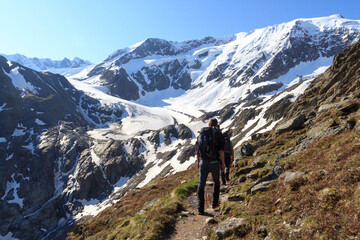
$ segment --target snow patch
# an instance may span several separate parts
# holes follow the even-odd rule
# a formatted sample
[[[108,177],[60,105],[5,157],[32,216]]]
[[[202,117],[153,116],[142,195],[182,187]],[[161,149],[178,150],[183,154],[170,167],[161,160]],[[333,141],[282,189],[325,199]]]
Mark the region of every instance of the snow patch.
[[[13,179],[9,182],[7,182],[7,186],[5,192],[5,193],[1,199],[1,200],[5,200],[5,197],[8,195],[9,191],[13,190],[13,199],[8,201],[9,204],[14,203],[19,205],[21,209],[22,207],[23,209],[23,198],[19,198],[17,191],[20,187],[20,183],[16,182],[14,178],[15,174],[15,173],[10,177]]]
[[[11,154],[11,155],[6,158],[6,161],[11,160],[13,157],[14,153]]]
[[[0,235],[2,240],[20,240],[17,238],[13,237],[13,233],[12,232],[8,232],[8,234],[4,236],[1,234]]]
[[[31,83],[26,81],[24,77],[19,71],[19,69],[21,68],[17,67],[13,69],[12,68],[9,74],[5,72],[12,80],[12,85],[13,83],[14,87],[22,91],[28,91],[34,94],[38,94],[37,89],[36,87],[31,84]]]
[[[35,122],[36,124],[41,125],[46,125],[46,123],[45,123],[39,119],[36,119]]]
[[[12,135],[10,136],[15,137],[24,136],[27,132],[27,131],[23,125],[22,124],[18,124],[17,129],[16,127]]]
[[[11,110],[13,108],[5,108],[7,104],[8,103],[4,103],[1,107],[0,105],[0,112],[3,111],[7,110]]]

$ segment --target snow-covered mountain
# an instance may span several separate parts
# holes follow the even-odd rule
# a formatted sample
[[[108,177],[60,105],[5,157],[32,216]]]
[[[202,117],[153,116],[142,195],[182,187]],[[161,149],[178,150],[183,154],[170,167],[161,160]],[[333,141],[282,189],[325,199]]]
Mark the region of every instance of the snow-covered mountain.
[[[129,100],[136,100],[142,104],[151,101],[152,96],[162,94],[177,96],[187,90],[186,96],[175,102],[196,106],[201,109],[219,109],[227,104],[284,89],[295,77],[310,74],[320,67],[330,65],[334,55],[340,52],[359,38],[360,28],[360,21],[344,19],[340,14],[327,17],[308,19],[297,19],[293,21],[260,29],[247,33],[239,33],[232,36],[217,39],[210,37],[199,40],[175,42],[151,38],[127,48],[116,51],[101,63],[87,69],[74,77],[102,86],[106,86],[109,94]],[[209,97],[199,97],[205,95]]]
[[[231,131],[238,146],[246,139],[271,129],[282,117],[287,107],[302,93],[315,77],[325,71],[335,55],[360,38],[360,21],[350,20],[335,15],[329,17],[297,20],[223,38],[208,37],[200,40],[174,42],[158,39],[148,39],[133,46],[116,51],[105,60],[95,66],[90,66],[67,79],[55,74],[39,72],[0,57],[0,179],[0,222],[0,234],[9,238],[28,239],[62,239],[73,223],[87,219],[118,200],[130,189],[143,186],[153,180],[188,168],[195,162],[194,151],[195,136],[211,117],[218,117],[223,128]]]
[[[10,61],[18,62],[20,64],[26,67],[33,69],[37,71],[48,71],[54,73],[60,74],[66,76],[74,75],[82,70],[92,64],[90,61],[84,60],[77,57],[71,60],[65,57],[63,60],[54,60],[47,58],[43,59],[34,57],[35,58],[29,58],[23,55],[19,54],[14,54],[10,55],[0,54]]]

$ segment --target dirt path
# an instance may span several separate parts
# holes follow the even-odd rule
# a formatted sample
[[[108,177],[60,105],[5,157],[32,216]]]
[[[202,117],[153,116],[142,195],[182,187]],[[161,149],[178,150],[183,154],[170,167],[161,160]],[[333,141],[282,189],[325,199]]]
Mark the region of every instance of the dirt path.
[[[219,209],[212,209],[211,205],[212,203],[212,195],[213,189],[212,182],[208,181],[205,188],[205,215],[197,215],[197,194],[195,193],[191,194],[187,199],[188,204],[188,208],[180,214],[179,218],[175,226],[175,230],[174,234],[170,236],[169,240],[199,240],[206,239],[207,234],[214,226],[214,224],[207,224],[206,221],[209,218],[213,218],[219,216]],[[220,194],[220,198],[222,201],[226,194],[225,195],[221,190]],[[221,186],[222,189],[226,186]]]

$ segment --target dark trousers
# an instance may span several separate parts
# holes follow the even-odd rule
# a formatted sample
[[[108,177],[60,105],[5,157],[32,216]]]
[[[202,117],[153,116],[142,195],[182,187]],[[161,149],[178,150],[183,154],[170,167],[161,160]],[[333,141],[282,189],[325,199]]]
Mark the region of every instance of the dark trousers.
[[[199,166],[200,170],[199,183],[197,191],[198,199],[198,211],[200,212],[204,212],[205,199],[204,198],[204,190],[206,185],[206,181],[209,173],[211,172],[214,183],[214,185],[212,203],[213,206],[217,206],[219,204],[220,182],[219,178],[220,176],[220,169],[219,162],[217,161],[213,162],[202,160],[201,159]]]
[[[226,184],[226,180],[230,179],[229,178],[229,174],[231,163],[231,155],[229,154],[225,154],[225,172],[221,172],[221,177],[223,185],[224,184]]]

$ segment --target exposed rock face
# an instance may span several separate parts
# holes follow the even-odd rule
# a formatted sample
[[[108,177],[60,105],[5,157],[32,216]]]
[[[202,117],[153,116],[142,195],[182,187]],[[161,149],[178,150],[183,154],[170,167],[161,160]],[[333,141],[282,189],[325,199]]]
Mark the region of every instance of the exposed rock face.
[[[187,126],[183,124],[179,124],[178,127],[178,137],[181,139],[189,139],[193,137],[193,133]]]
[[[139,92],[138,94],[139,89],[137,85],[131,80],[126,72],[123,68],[121,68],[115,72],[113,71],[104,71],[101,76],[102,77],[100,78],[105,80],[105,84],[110,86],[109,90],[112,95],[118,96],[124,99],[131,100],[135,100],[139,98]]]
[[[360,64],[358,60],[360,56],[360,41],[348,48],[343,52],[335,56],[332,66],[323,74],[314,80],[302,96],[300,96],[287,112],[286,117],[297,115],[300,113],[310,112],[319,110],[320,111],[325,110],[323,106],[329,106],[331,104],[337,104],[336,99],[341,97],[356,98],[356,94],[358,89],[360,79],[359,72]]]

